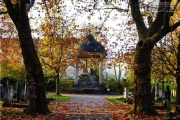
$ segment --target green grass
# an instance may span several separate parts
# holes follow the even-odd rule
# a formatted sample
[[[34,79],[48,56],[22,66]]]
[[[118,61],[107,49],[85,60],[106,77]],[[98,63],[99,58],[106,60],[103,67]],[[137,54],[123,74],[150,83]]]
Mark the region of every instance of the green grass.
[[[53,94],[47,94],[46,97],[52,99],[59,101],[68,101],[73,97],[67,96],[57,95]]]
[[[119,98],[107,98],[107,100],[115,104],[122,104],[122,102],[117,99]]]

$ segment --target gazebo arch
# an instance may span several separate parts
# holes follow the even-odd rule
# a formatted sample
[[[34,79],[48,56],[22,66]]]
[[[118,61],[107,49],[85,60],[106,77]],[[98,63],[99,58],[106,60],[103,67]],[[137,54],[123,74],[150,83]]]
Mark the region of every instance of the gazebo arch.
[[[94,39],[93,35],[90,34],[86,37],[88,38],[79,45],[77,59],[88,58],[98,58],[99,60],[99,73],[98,86],[102,84],[102,61],[103,59],[106,55],[106,51],[104,47],[101,43],[97,42],[95,38]],[[80,86],[78,87],[84,86],[82,87],[86,87],[90,89],[90,86],[93,87],[91,83],[89,82],[93,82],[91,80],[87,82],[90,84],[84,85],[83,83],[83,85],[79,83],[79,77],[81,76],[78,76],[79,72],[79,67],[77,62],[76,66],[75,85]],[[92,77],[91,75],[90,78],[94,79],[93,75]],[[82,75],[84,74],[85,77],[86,73],[83,73],[82,73]],[[86,72],[87,72],[87,64],[86,66]],[[98,85],[94,86],[97,87],[97,86]],[[88,76],[88,73],[87,74]]]

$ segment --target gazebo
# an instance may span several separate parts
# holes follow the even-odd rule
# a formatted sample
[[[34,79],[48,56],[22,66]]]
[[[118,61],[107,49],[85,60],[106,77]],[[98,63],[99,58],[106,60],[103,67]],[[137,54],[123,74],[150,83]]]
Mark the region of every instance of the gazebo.
[[[79,67],[77,63],[76,66],[75,81],[75,85],[79,88],[83,89],[83,91],[86,89],[91,89],[96,90],[94,89],[99,89],[99,85],[103,84],[102,83],[102,61],[103,59],[106,55],[106,51],[101,43],[97,42],[93,35],[90,34],[86,37],[88,38],[79,45],[77,59],[88,58],[86,59],[97,58],[99,59],[99,76],[97,77],[96,78],[94,73],[93,75],[93,70],[91,69],[92,74],[89,74],[87,71],[87,62],[86,65],[86,71],[85,71],[79,75]],[[97,79],[98,77],[98,81]]]

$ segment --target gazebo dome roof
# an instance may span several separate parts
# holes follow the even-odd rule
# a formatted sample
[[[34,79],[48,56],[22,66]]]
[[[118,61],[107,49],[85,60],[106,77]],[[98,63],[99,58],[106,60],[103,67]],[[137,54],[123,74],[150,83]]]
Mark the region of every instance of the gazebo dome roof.
[[[104,47],[101,43],[97,42],[93,36],[94,35],[89,34],[87,37],[87,40],[81,43],[79,47],[80,51],[79,49],[78,57],[84,58],[91,57],[100,57],[100,55],[104,55],[102,56],[106,55],[106,51]]]
[[[103,45],[101,43],[97,42],[93,36],[93,34],[92,36],[91,34],[87,36],[87,41],[81,43],[80,45],[80,49],[87,52],[93,52],[106,53],[106,52]]]
[[[106,51],[104,47],[101,43],[97,42],[95,38],[94,39],[93,35],[89,34],[87,37],[87,40],[81,43],[79,47],[79,50],[78,57],[85,58],[95,57],[99,57],[103,55],[104,56],[106,56]]]

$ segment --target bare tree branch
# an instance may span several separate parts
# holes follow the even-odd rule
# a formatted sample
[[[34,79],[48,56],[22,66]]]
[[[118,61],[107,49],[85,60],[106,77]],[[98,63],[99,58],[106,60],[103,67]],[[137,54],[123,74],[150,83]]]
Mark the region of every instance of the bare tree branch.
[[[156,45],[157,48],[160,54],[160,58],[163,63],[171,74],[174,76],[175,76],[177,75],[173,72],[176,71],[176,69],[174,65],[172,63],[168,57],[165,53],[165,52],[162,51],[161,48]],[[169,68],[171,67],[174,69]]]
[[[159,7],[157,13],[158,11],[156,18],[149,28],[149,35],[151,36],[156,33],[160,30],[162,26],[169,26],[170,17],[172,16],[179,2],[180,1],[177,1],[173,9],[171,11],[170,8],[171,10],[170,5],[171,1],[170,0],[165,2],[165,0],[161,0],[159,4]],[[173,26],[176,27],[176,25]],[[161,4],[163,5],[160,5]]]
[[[154,21],[150,26],[148,30],[149,32],[149,36],[151,36],[158,32],[160,30],[164,23],[164,15],[165,15],[163,11],[162,10],[164,6],[162,4],[160,7],[160,3],[163,3],[164,1],[165,0],[161,0],[159,3],[159,8],[158,6],[157,13],[156,17]]]
[[[151,41],[155,44],[156,43],[161,39],[169,32],[174,31],[179,25],[180,27],[180,20],[177,22],[172,26],[162,26],[164,27],[160,30],[154,35],[151,37],[155,37],[157,39],[152,39],[155,41]]]
[[[113,7],[111,8],[102,8],[105,9],[115,9],[119,12],[130,12],[129,9],[122,9],[118,7],[113,4],[111,3],[113,2],[106,2],[108,3],[105,3],[109,5]]]
[[[35,2],[35,0],[30,0],[30,3],[27,3],[26,6],[26,11],[30,11],[30,8],[33,7],[33,6]],[[13,4],[10,0],[4,0],[3,2],[7,5],[9,6],[7,7],[12,8],[14,7],[8,7],[14,5]],[[6,14],[8,13],[7,9],[5,10],[0,10],[0,15],[5,14]],[[17,2],[16,4],[18,4]]]
[[[26,4],[26,11],[29,11],[32,6],[33,8],[35,1],[36,0],[30,0],[30,3],[28,4]]]
[[[132,15],[134,21],[135,21],[137,29],[139,34],[139,38],[142,39],[146,36],[142,35],[147,32],[147,27],[145,25],[142,15],[140,11],[139,1],[137,0],[130,0],[130,3]]]

